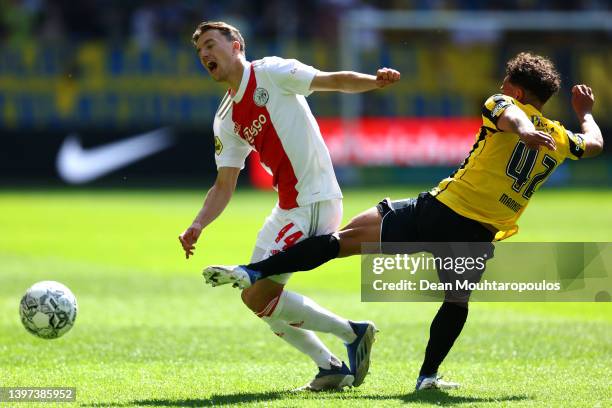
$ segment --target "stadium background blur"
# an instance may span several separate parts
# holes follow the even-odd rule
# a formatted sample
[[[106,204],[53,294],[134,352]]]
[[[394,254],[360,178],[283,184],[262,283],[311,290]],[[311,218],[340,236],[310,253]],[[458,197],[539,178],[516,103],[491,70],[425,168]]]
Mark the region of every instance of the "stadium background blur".
[[[0,5],[0,127],[2,136],[0,154],[1,184],[15,186],[27,184],[63,184],[56,168],[56,155],[66,135],[76,133],[86,148],[164,127],[174,135],[172,147],[97,181],[98,185],[171,185],[209,182],[214,176],[212,118],[224,90],[204,72],[189,41],[195,25],[202,20],[224,20],[236,25],[245,36],[250,61],[270,54],[297,59],[323,70],[350,69],[373,73],[378,66],[389,66],[402,71],[402,82],[386,91],[346,97],[336,93],[315,93],[308,99],[331,150],[341,184],[346,186],[388,183],[414,183],[430,186],[463,160],[476,135],[481,105],[485,98],[499,89],[506,59],[524,49],[550,56],[562,74],[563,87],[544,109],[546,115],[578,130],[569,100],[571,84],[582,81],[592,86],[596,95],[595,116],[606,135],[612,127],[612,83],[607,76],[612,63],[610,23],[590,24],[610,10],[610,2],[594,0],[569,2],[548,0],[500,1],[360,1],[356,0],[180,2],[164,1],[87,1],[3,0]],[[361,12],[366,19],[380,11],[407,11],[446,15],[455,12],[490,12],[478,27],[458,24],[448,29],[358,29],[352,42],[353,66],[346,66],[346,47],[340,29],[350,13]],[[548,185],[610,185],[612,171],[608,155],[579,165],[568,163],[554,175]],[[554,17],[557,24],[548,30],[498,28],[497,20],[502,12],[535,12],[545,20]],[[564,22],[580,20],[593,29],[564,30]],[[251,159],[250,173],[261,172]],[[358,117],[367,117],[366,123],[351,121]]]

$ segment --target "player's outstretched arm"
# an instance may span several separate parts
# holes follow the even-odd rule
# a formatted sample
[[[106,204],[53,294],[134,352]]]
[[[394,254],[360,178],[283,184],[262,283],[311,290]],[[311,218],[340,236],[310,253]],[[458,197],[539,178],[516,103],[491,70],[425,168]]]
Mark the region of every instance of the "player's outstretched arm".
[[[535,149],[542,147],[552,150],[556,150],[556,145],[552,136],[545,132],[536,130],[534,125],[523,111],[517,105],[509,105],[500,116],[497,122],[498,129],[503,131],[517,134],[522,141],[526,144],[528,148]]]
[[[185,253],[187,259],[192,255],[195,249],[195,245],[203,229],[215,220],[223,211],[229,202],[235,189],[240,169],[231,167],[220,167],[218,173],[216,180],[213,186],[207,193],[203,206],[190,226],[179,236],[179,240]]]
[[[582,156],[584,158],[597,156],[602,152],[604,143],[601,131],[594,119],[592,115],[592,108],[594,104],[594,95],[591,88],[586,85],[575,85],[572,89],[572,97],[571,99],[573,108],[581,124],[582,134],[580,135],[584,141],[584,152]]]
[[[378,70],[376,75],[371,75],[350,71],[328,72],[319,71],[311,82],[310,89],[314,91],[336,91],[348,93],[358,93],[386,87],[400,80],[401,76],[399,71],[389,68],[382,68]]]

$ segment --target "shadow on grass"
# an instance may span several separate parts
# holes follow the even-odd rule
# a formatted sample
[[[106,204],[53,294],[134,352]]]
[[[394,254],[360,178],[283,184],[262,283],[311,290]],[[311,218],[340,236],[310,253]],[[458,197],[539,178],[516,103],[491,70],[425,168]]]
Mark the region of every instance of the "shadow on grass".
[[[263,403],[279,399],[296,400],[308,400],[312,399],[329,400],[340,398],[344,400],[378,401],[391,400],[398,400],[407,403],[427,403],[442,406],[453,406],[464,404],[505,402],[523,401],[531,398],[525,395],[509,395],[497,397],[474,397],[451,394],[437,390],[428,390],[419,392],[413,392],[408,394],[382,395],[363,394],[359,392],[324,392],[313,394],[294,393],[289,391],[281,392],[241,393],[212,395],[208,398],[180,399],[170,399],[156,398],[145,400],[137,400],[122,404],[94,403],[81,406],[96,407],[117,406],[122,407],[135,406],[158,407],[192,407],[219,406],[258,402]]]
[[[402,394],[384,394],[380,395],[372,394],[366,394],[358,392],[330,393],[325,393],[315,394],[322,399],[334,399],[340,395],[343,400],[360,400],[364,402],[367,400],[375,401],[394,400],[402,401],[407,404],[422,403],[426,403],[441,406],[454,406],[462,404],[495,403],[521,401],[531,399],[531,397],[524,395],[507,395],[496,397],[480,397],[459,395],[438,390],[433,389],[418,392],[414,391],[410,393]]]
[[[194,407],[215,406],[232,405],[240,403],[263,402],[270,401],[283,398],[292,395],[288,392],[264,392],[260,393],[240,393],[232,394],[212,395],[207,398],[181,399],[171,399],[155,398],[143,400],[137,400],[121,404],[99,402],[101,403],[83,404],[80,406],[93,407],[106,407],[110,406],[121,407],[141,406],[152,407]]]
[[[448,405],[452,406],[462,404],[502,402],[521,401],[529,399],[531,398],[526,395],[509,395],[497,397],[484,397],[484,398],[450,394],[436,389],[417,392],[415,390],[411,393],[400,396],[396,396],[404,402],[411,403],[424,402],[443,406]]]
[[[155,399],[147,400],[133,401],[134,405],[142,406],[165,407],[177,407],[175,406],[188,407],[217,406],[230,405],[241,403],[263,402],[270,401],[282,398],[287,395],[287,393],[281,392],[263,392],[261,393],[242,393],[217,395],[213,394],[209,398],[197,399],[173,400]]]

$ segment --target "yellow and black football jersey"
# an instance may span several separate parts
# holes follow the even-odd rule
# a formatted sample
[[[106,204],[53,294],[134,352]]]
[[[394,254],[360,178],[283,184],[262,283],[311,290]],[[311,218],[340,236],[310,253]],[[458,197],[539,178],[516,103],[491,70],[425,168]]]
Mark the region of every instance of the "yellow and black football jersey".
[[[482,110],[482,126],[471,151],[461,166],[449,177],[440,182],[431,192],[440,201],[462,216],[487,224],[497,230],[496,240],[504,239],[518,232],[517,220],[525,209],[535,191],[566,158],[579,159],[584,152],[584,142],[582,138],[565,129],[560,123],[544,117],[537,109],[530,105],[524,105],[509,96],[498,94],[490,97],[485,103]],[[496,127],[497,120],[505,109],[513,103],[526,113],[537,129],[548,133],[554,138],[557,148],[556,152],[544,148],[529,150],[516,134],[501,131]]]

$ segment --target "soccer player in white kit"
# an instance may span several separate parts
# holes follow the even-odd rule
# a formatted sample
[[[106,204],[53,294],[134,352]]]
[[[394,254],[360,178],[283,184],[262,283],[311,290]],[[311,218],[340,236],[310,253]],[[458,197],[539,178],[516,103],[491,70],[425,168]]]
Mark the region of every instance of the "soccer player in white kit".
[[[283,250],[309,236],[327,234],[337,230],[342,218],[342,194],[336,179],[329,154],[316,121],[309,108],[305,98],[314,91],[362,92],[384,87],[399,80],[399,72],[387,68],[379,69],[376,76],[347,71],[323,72],[296,60],[268,57],[252,62],[246,61],[244,40],[237,28],[222,22],[202,22],[195,31],[192,40],[202,64],[214,80],[226,84],[230,88],[223,98],[214,118],[215,156],[218,173],[213,187],[209,190],[202,208],[191,225],[179,237],[187,258],[192,255],[202,230],[221,214],[231,198],[239,174],[249,153],[254,150],[258,152],[262,163],[273,175],[273,183],[279,195],[278,203],[258,234],[251,261],[255,262]],[[319,368],[317,375],[304,389],[311,390],[340,389],[347,386],[359,386],[368,372],[371,347],[376,329],[372,322],[353,322],[332,313],[306,297],[283,289],[291,274],[284,274],[260,281],[242,292],[242,301],[271,327],[273,333],[312,358]],[[334,334],[346,344],[350,367],[332,354],[316,335],[315,331]]]

